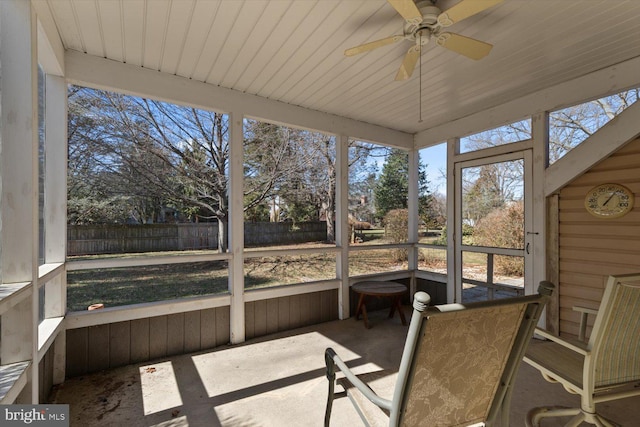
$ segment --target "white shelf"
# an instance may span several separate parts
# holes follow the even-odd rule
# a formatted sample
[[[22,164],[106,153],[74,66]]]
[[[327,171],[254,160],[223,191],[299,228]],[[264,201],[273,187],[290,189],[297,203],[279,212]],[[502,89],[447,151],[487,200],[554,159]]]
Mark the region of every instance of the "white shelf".
[[[62,328],[63,327],[64,317],[57,317],[45,319],[38,325],[38,361],[40,361],[44,356]]]
[[[0,366],[0,404],[9,404],[13,403],[26,384],[27,380],[27,371],[31,363],[30,361],[24,361]]]
[[[44,264],[39,266],[38,271],[38,281],[39,287],[48,281],[57,276],[63,271],[64,267],[64,263],[50,263]]]
[[[0,315],[1,315],[31,295],[32,290],[30,281],[24,283],[2,284],[0,286]]]

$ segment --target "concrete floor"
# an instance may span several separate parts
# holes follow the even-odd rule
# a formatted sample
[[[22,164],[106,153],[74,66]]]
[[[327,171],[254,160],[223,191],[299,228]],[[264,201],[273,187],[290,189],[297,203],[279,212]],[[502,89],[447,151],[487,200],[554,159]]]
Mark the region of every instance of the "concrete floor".
[[[330,322],[211,351],[173,357],[143,364],[128,366],[68,380],[54,391],[51,402],[70,404],[71,426],[247,426],[322,426],[328,382],[324,376],[324,349],[331,346],[358,373],[386,369],[397,370],[407,329],[397,318],[388,320],[384,311],[370,313],[371,329],[364,329],[362,321],[348,320]],[[578,406],[577,396],[568,395],[559,385],[546,383],[535,370],[523,363],[518,377],[511,410],[511,426],[523,426],[525,413],[534,406],[543,405]],[[640,426],[640,398],[631,398],[613,403],[599,404],[600,412],[624,426]],[[347,398],[335,400],[331,426],[354,426],[363,425]],[[561,419],[544,421],[543,427],[562,426]]]

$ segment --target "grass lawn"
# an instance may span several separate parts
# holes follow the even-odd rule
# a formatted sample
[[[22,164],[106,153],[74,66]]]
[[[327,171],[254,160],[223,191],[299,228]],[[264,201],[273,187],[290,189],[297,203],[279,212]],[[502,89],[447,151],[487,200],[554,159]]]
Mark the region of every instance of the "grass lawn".
[[[69,311],[82,311],[92,304],[101,303],[108,307],[224,293],[228,291],[228,265],[226,261],[208,261],[202,262],[81,270],[72,270],[67,273],[68,288],[67,295],[67,306]],[[314,254],[284,255],[244,259],[245,289],[253,289],[331,279],[336,278],[336,253],[319,253]],[[354,276],[385,271],[395,271],[408,268],[406,261],[397,261],[392,250],[382,249],[380,250],[354,251],[350,256],[350,274]],[[78,257],[74,259],[92,259],[122,257],[132,258],[143,257],[149,254],[110,255]],[[311,244],[296,247],[316,247],[321,250],[323,245]]]
[[[102,303],[107,307],[166,300],[226,292],[228,285],[228,272],[226,260],[191,263],[99,269],[72,271],[67,272],[68,287],[67,294],[67,307],[69,311],[77,311],[86,310],[89,305],[96,303]]]
[[[101,303],[109,307],[224,293],[228,292],[228,261],[207,261],[200,262],[68,271],[67,307],[69,311],[82,311],[92,304]],[[320,252],[314,254],[284,255],[244,259],[245,289],[253,289],[331,279],[336,277],[336,254]],[[405,249],[375,249],[350,252],[349,267],[350,276],[355,276],[408,269]],[[420,249],[420,268],[433,271],[446,272],[446,249]],[[464,265],[486,265],[486,254],[465,253]],[[144,257],[150,254],[119,254],[110,255],[77,257],[73,259],[126,258]],[[368,241],[353,246],[382,244],[386,242],[371,231]],[[335,247],[311,242],[311,244],[293,246],[290,248],[312,248]],[[152,255],[168,255],[165,253],[155,253]]]

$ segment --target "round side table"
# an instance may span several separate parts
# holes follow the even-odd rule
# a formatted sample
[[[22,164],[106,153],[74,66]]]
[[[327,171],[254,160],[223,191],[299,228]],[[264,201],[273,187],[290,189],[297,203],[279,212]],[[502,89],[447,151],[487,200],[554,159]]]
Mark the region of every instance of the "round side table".
[[[383,281],[365,281],[354,284],[351,288],[354,292],[359,294],[359,298],[355,317],[357,321],[362,313],[365,327],[370,328],[367,315],[366,306],[366,301],[367,297],[382,297],[392,299],[391,306],[388,318],[392,318],[397,310],[403,325],[407,325],[406,320],[400,304],[401,297],[408,291],[406,286],[395,282]]]

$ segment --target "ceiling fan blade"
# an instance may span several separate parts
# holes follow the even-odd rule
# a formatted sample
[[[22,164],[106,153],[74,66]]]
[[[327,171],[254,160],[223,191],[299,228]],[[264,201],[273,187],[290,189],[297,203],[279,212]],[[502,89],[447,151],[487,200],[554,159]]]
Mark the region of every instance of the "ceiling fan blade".
[[[412,74],[414,70],[418,60],[420,56],[420,45],[415,45],[410,48],[405,56],[396,76],[395,79],[397,81],[407,80]]]
[[[362,53],[370,51],[396,42],[404,39],[404,36],[400,35],[395,35],[390,37],[382,39],[367,43],[348,49],[344,51],[345,56],[353,56]]]
[[[454,33],[442,33],[436,37],[436,43],[440,46],[444,47],[457,53],[472,59],[477,60],[481,59],[489,54],[493,46],[488,43]]]
[[[413,0],[386,0],[408,23],[417,24],[421,23],[423,18],[422,14],[416,5]]]
[[[437,21],[441,26],[446,27],[465,19],[493,6],[505,0],[462,0],[451,8],[443,12],[438,16]]]

